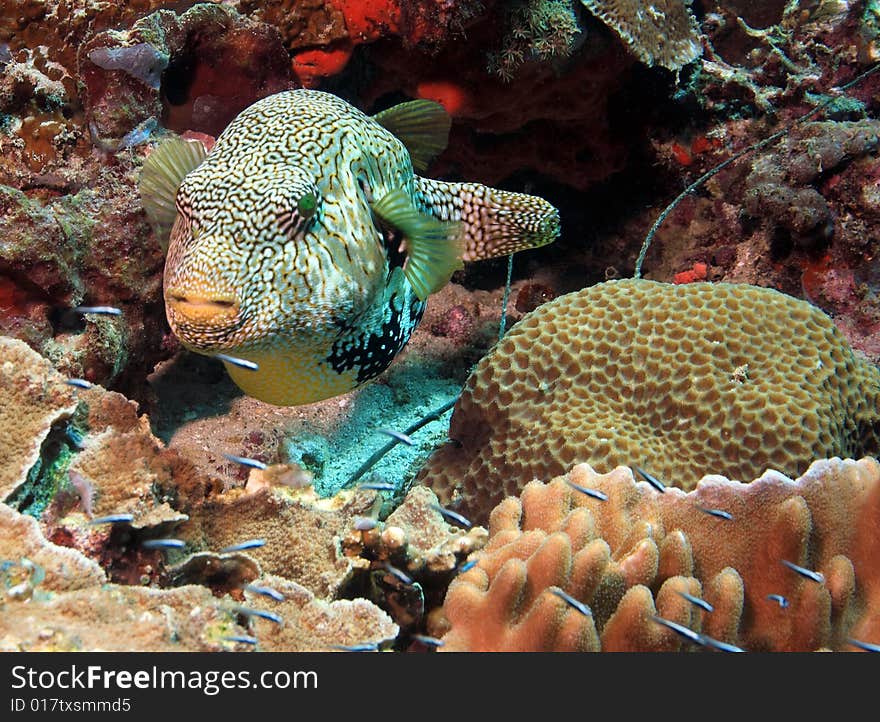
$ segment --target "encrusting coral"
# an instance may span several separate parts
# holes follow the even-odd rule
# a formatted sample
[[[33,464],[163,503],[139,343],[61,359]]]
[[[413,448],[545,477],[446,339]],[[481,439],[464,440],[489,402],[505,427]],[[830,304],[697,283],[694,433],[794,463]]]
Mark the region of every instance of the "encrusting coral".
[[[46,540],[34,518],[20,514],[4,503],[0,503],[0,559],[19,564],[24,558],[40,568],[42,577],[39,584],[41,590],[51,592],[71,591],[103,584],[106,580],[105,573],[97,563],[75,550],[51,544]],[[8,589],[0,589],[0,593],[8,593]],[[32,594],[33,588],[27,594],[28,599]]]
[[[348,532],[342,540],[342,548],[356,569],[371,572],[367,584],[362,585],[368,596],[390,612],[405,634],[421,630],[425,619],[437,612],[449,583],[462,564],[486,543],[487,533],[483,527],[469,526],[469,520],[459,519],[454,526],[445,519],[434,493],[426,487],[416,486],[409,491],[401,504],[383,522],[371,516],[354,519]],[[409,583],[401,583],[399,571],[409,578]],[[365,582],[362,576],[354,582]]]
[[[288,580],[265,576],[258,581],[285,598],[275,603],[256,593],[246,593],[243,605],[230,597],[218,598],[206,587],[190,585],[167,589],[109,584],[101,568],[76,550],[58,546],[44,539],[37,522],[0,503],[0,597],[0,651],[215,651],[252,649],[254,644],[239,640],[253,636],[259,649],[267,651],[326,651],[340,645],[379,644],[393,640],[398,630],[387,614],[365,599],[324,602],[316,599],[306,588]],[[278,621],[266,621],[249,613],[251,609],[264,610],[269,604]],[[22,569],[31,573],[31,580],[19,581]]]
[[[366,599],[322,601],[302,586],[287,579],[269,576],[259,580],[259,586],[268,586],[283,596],[284,600],[273,603],[268,602],[264,596],[246,591],[246,601],[254,606],[271,604],[271,611],[282,616],[284,623],[280,625],[270,620],[256,618],[252,624],[262,651],[339,651],[345,647],[361,648],[380,645],[390,642],[397,636],[398,627],[386,613]]]
[[[750,479],[771,468],[796,477],[813,459],[876,453],[880,447],[880,370],[853,353],[829,317],[807,303],[770,289],[743,285],[699,283],[676,285],[640,280],[606,282],[554,299],[527,316],[476,366],[457,404],[450,423],[450,441],[431,456],[416,480],[434,488],[439,498],[479,524],[506,494],[514,494],[534,478],[550,478],[583,461],[604,472],[620,465],[638,465],[667,484],[690,490],[709,468],[736,479]]]
[[[358,518],[341,543],[346,554],[354,559],[357,566],[370,566],[370,560],[380,563],[391,559],[403,569],[417,577],[449,573],[470,554],[484,546],[487,532],[481,527],[466,529],[449,524],[438,509],[438,500],[430,489],[416,485],[409,492],[401,504],[382,522],[376,520],[357,529]]]
[[[582,4],[592,13],[613,29],[637,57],[647,65],[658,65],[676,71],[698,57],[702,49],[696,21],[689,8],[687,0],[581,0]]]
[[[351,560],[343,554],[340,546],[341,538],[355,517],[369,513],[376,497],[376,491],[344,491],[329,499],[320,499],[312,488],[293,489],[282,486],[264,486],[252,492],[236,489],[213,495],[191,511],[189,519],[175,534],[189,543],[190,549],[215,551],[251,539],[266,540],[263,546],[249,550],[245,553],[258,562],[264,573],[282,576],[297,582],[321,598],[332,598],[353,572]]]
[[[213,483],[203,478],[175,452],[167,449],[151,434],[147,417],[138,416],[136,405],[119,394],[97,387],[76,389],[45,359],[21,341],[0,336],[0,351],[6,360],[0,367],[0,427],[6,432],[0,442],[0,452],[4,461],[0,487],[0,500],[9,501],[13,492],[26,483],[36,488],[48,475],[77,477],[61,484],[55,483],[38,491],[50,496],[65,489],[79,497],[73,504],[66,498],[54,498],[50,516],[54,523],[68,523],[64,516],[77,509],[87,517],[123,513],[133,514],[132,527],[141,528],[186,518],[185,514],[171,509],[169,501],[186,508],[187,498],[203,496]],[[38,507],[41,512],[48,506],[48,499]]]
[[[24,342],[0,337],[0,354],[4,360],[0,364],[0,501],[4,500],[25,482],[28,473],[39,460],[41,447],[53,426],[71,417],[77,406],[76,396],[72,388],[61,383],[46,384],[47,374],[60,377],[49,362],[34,352]]]
[[[435,635],[445,632],[443,651],[662,651],[731,645],[751,651],[847,650],[850,639],[880,643],[880,575],[876,560],[880,548],[876,530],[880,521],[880,465],[875,459],[847,460],[835,459],[814,462],[797,481],[769,471],[747,485],[715,475],[705,477],[692,493],[672,488],[661,494],[646,482],[636,482],[626,466],[601,475],[584,463],[548,483],[529,482],[519,498],[507,498],[491,512],[489,541],[476,566],[454,579],[444,603],[445,620],[435,621]],[[687,640],[654,617],[686,627],[694,634]],[[704,601],[699,605],[684,597],[683,593]]]

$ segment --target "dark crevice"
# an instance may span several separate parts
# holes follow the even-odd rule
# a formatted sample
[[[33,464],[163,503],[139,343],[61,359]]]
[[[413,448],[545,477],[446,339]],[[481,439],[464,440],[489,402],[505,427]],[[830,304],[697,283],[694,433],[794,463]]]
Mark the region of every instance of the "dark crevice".
[[[39,518],[60,489],[65,487],[67,470],[74,456],[80,450],[74,440],[82,435],[80,431],[71,425],[71,419],[65,419],[54,422],[41,446],[39,455],[33,467],[28,471],[25,482],[6,499],[6,503],[24,514]]]

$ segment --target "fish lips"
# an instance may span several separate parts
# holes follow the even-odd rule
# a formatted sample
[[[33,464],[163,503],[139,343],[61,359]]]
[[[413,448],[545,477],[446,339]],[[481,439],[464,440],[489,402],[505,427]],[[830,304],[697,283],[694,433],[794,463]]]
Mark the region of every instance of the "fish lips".
[[[232,345],[235,338],[246,323],[238,303],[234,301],[207,299],[192,296],[186,297],[166,293],[165,297],[167,318],[173,332],[188,347],[202,351],[215,351]]]

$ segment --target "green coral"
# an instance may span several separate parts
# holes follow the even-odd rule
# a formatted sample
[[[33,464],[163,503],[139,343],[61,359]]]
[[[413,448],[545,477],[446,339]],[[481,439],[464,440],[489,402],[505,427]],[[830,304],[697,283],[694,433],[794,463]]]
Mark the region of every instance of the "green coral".
[[[488,70],[506,81],[512,80],[519,67],[530,61],[545,61],[570,55],[581,32],[574,4],[571,0],[518,0],[508,4],[505,17],[505,30],[501,49],[488,55]]]

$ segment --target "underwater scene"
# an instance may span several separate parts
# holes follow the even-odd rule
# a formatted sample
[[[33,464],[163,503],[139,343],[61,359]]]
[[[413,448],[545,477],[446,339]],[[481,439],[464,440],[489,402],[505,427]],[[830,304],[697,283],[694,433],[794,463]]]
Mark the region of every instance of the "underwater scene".
[[[391,651],[395,652],[558,651],[880,651],[880,30],[878,0],[232,0],[221,2],[0,0],[0,651]]]

